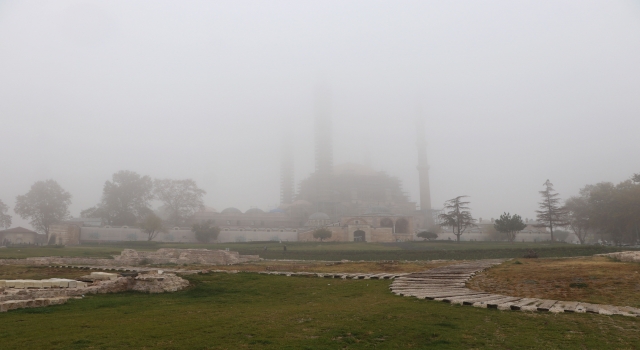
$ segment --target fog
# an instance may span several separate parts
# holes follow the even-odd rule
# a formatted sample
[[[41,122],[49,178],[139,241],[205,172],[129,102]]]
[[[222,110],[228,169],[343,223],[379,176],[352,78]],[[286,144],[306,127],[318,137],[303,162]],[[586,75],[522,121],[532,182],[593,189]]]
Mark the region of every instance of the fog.
[[[118,170],[130,170],[156,178],[193,178],[206,192],[205,205],[221,210],[227,207],[269,209],[278,205],[281,148],[286,134],[292,138],[296,184],[314,170],[314,94],[319,85],[329,89],[335,165],[346,162],[366,163],[399,178],[412,201],[418,201],[418,187],[415,118],[425,118],[433,207],[455,196],[469,194],[474,217],[498,217],[504,210],[532,219],[546,178],[565,199],[585,185],[602,181],[620,182],[639,170],[640,85],[640,2],[636,1],[414,1],[270,1],[187,2],[113,1],[0,2],[0,130],[2,134],[0,185],[0,199],[13,208],[16,196],[26,193],[36,180],[54,179],[73,195],[72,216],[99,202],[104,182]],[[15,226],[30,226],[11,212]]]

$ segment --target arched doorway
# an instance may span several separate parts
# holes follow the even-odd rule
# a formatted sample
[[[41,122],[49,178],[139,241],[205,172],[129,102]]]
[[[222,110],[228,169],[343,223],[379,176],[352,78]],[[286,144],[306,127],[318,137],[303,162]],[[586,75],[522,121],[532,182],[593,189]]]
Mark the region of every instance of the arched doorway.
[[[404,234],[409,233],[409,224],[407,219],[403,218],[396,220],[395,230],[395,234],[396,233]]]
[[[393,230],[394,225],[392,220],[389,218],[384,218],[380,220],[380,227],[386,228],[390,228],[392,229],[392,233],[394,233]]]
[[[366,240],[365,232],[361,230],[358,230],[353,233],[354,238],[354,242],[365,242]]]

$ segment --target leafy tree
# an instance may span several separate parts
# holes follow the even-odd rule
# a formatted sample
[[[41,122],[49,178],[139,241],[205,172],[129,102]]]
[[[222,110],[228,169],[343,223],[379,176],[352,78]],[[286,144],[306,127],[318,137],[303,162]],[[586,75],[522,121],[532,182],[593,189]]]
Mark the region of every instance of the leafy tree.
[[[204,209],[203,195],[207,192],[198,188],[195,181],[191,179],[178,180],[168,179],[154,180],[154,192],[158,200],[163,201],[167,222],[174,226],[178,226],[186,224],[187,220],[198,211]]]
[[[313,233],[313,237],[322,241],[325,239],[327,239],[331,238],[333,232],[325,228],[319,228],[321,229],[316,229]]]
[[[471,202],[461,200],[469,196],[459,196],[445,202],[444,209],[446,212],[438,216],[441,221],[440,225],[446,227],[451,227],[453,232],[456,236],[456,241],[460,243],[460,237],[468,227],[472,227],[476,226],[474,222],[475,222],[469,210],[470,209],[467,205]]]
[[[600,236],[605,240],[611,240],[617,244],[626,243],[634,244],[640,239],[640,183],[631,180],[627,180],[615,185],[608,182],[604,182],[593,185],[587,185],[580,191],[581,197],[584,197],[587,202],[587,206],[582,215],[586,216],[589,229]]]
[[[164,231],[164,227],[162,219],[154,213],[150,213],[145,216],[140,226],[143,231],[148,235],[148,241],[152,241],[160,232]]]
[[[527,226],[519,215],[515,214],[511,217],[510,213],[503,213],[500,218],[495,220],[494,227],[497,231],[506,234],[508,241],[513,243],[518,232],[522,230]]]
[[[543,185],[545,186],[545,190],[538,192],[542,195],[543,199],[539,204],[540,210],[536,210],[537,218],[540,223],[535,227],[545,227],[550,229],[551,241],[555,241],[554,234],[554,228],[559,227],[567,226],[569,223],[567,210],[562,206],[560,204],[559,194],[554,192],[553,185],[548,179]]]
[[[438,235],[437,233],[426,231],[422,231],[418,233],[417,236],[426,240],[433,240],[437,239]]]
[[[112,181],[106,181],[103,190],[101,202],[96,206],[82,211],[80,216],[85,217],[101,218],[104,223],[115,226],[128,225],[134,225],[139,219],[143,218],[150,213],[149,203],[153,198],[153,180],[148,176],[143,176],[131,171],[123,170],[112,175]]]
[[[192,226],[192,230],[195,234],[197,241],[201,243],[207,243],[218,238],[220,232],[220,228],[216,226],[212,226],[211,219],[203,223],[197,223]]]
[[[33,184],[29,192],[24,195],[17,196],[16,201],[16,205],[14,211],[24,219],[30,219],[30,223],[38,232],[49,233],[49,226],[63,220],[67,219],[69,215],[68,207],[71,203],[71,195],[66,191],[55,181],[50,179],[45,181],[39,181]]]
[[[568,211],[569,227],[577,237],[581,244],[585,244],[587,236],[591,231],[591,225],[590,214],[591,208],[588,196],[584,195],[571,197],[565,201],[565,207]]]
[[[10,227],[12,222],[12,216],[8,214],[7,213],[9,208],[5,203],[0,200],[0,227],[4,227],[6,229]]]

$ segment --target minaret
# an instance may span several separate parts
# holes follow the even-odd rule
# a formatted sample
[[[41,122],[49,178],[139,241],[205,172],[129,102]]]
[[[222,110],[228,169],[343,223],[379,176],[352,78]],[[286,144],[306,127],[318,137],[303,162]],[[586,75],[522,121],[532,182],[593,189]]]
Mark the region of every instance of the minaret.
[[[425,127],[423,118],[419,115],[417,122],[417,137],[418,159],[418,165],[417,167],[419,175],[420,197],[420,209],[424,217],[424,228],[428,230],[435,228],[435,225],[432,212],[431,201],[429,177],[429,167],[427,157],[427,146],[425,134]]]
[[[280,199],[280,204],[290,204],[293,202],[294,190],[294,178],[293,155],[291,139],[289,135],[285,135],[283,145],[281,167]]]
[[[333,159],[332,140],[330,110],[330,101],[329,90],[325,87],[319,86],[316,91],[315,116],[315,167],[316,189],[316,210],[324,212],[329,215],[333,214],[332,212],[330,191],[331,179],[333,171]]]
[[[331,175],[333,170],[333,159],[331,133],[331,122],[329,110],[330,99],[328,89],[319,86],[316,93],[315,116],[315,168],[317,174],[327,175]]]

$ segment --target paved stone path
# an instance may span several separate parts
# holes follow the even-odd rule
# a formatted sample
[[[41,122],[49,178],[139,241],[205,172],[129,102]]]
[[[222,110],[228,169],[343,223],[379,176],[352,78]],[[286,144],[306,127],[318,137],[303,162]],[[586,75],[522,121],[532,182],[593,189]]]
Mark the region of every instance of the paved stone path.
[[[423,272],[409,274],[396,278],[390,286],[390,290],[397,295],[414,297],[445,302],[453,304],[468,305],[485,308],[497,308],[501,310],[546,311],[557,313],[562,312],[595,313],[609,315],[620,315],[636,317],[640,317],[640,309],[629,307],[624,307],[569,301],[562,301],[532,298],[522,298],[477,291],[466,288],[465,283],[476,274],[486,269],[499,264],[505,260],[480,260],[465,263],[440,267]]]

